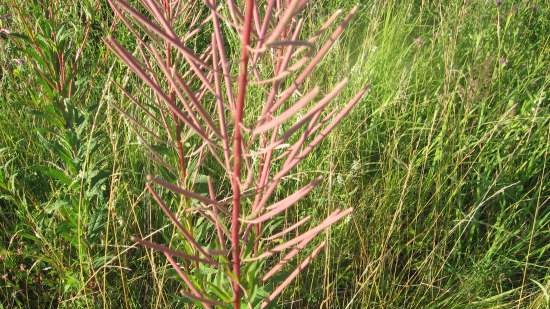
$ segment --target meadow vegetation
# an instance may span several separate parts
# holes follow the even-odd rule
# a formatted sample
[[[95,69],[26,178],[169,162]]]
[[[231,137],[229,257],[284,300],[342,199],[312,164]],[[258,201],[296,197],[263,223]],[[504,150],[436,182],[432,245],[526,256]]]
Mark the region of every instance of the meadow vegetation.
[[[286,308],[547,308],[550,304],[550,99],[550,5],[545,1],[399,1],[360,1],[357,15],[310,80],[326,90],[347,75],[351,83],[334,104],[344,105],[365,83],[372,86],[368,94],[338,128],[289,177],[283,190],[296,191],[300,179],[322,175],[324,181],[287,216],[295,219],[310,215],[318,222],[337,208],[354,207],[353,215],[321,236],[329,245],[272,306]],[[123,92],[125,88],[147,104],[151,95],[106,46],[103,39],[110,34],[128,46],[135,46],[135,39],[114,15],[105,0],[37,1],[1,0],[0,11],[0,308],[186,308],[190,301],[179,293],[182,284],[164,257],[136,245],[131,236],[152,234],[167,243],[177,234],[145,189],[146,174],[168,175],[166,168],[150,158],[149,146],[176,167],[177,154],[166,143],[147,144],[134,124],[150,121]],[[313,0],[304,13],[310,15],[305,29],[314,29],[337,8],[351,8],[355,1]],[[194,222],[195,233],[206,233],[200,222]],[[198,175],[194,182],[206,187],[206,180]],[[261,102],[250,93],[249,105]]]

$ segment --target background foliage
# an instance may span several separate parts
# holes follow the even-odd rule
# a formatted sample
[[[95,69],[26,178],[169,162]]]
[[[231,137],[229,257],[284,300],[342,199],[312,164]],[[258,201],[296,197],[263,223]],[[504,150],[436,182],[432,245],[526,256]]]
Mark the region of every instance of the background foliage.
[[[546,308],[550,299],[550,225],[549,196],[550,107],[548,96],[550,57],[550,6],[544,1],[479,1],[432,3],[420,1],[362,1],[359,15],[316,74],[320,85],[330,86],[351,71],[350,83],[356,86],[339,99],[342,105],[367,81],[373,89],[348,118],[292,176],[297,178],[308,173],[324,173],[325,182],[299,206],[299,211],[321,218],[337,207],[354,206],[356,210],[348,222],[332,229],[326,237],[331,244],[326,252],[299,277],[299,281],[278,301],[280,306],[291,308]],[[174,233],[165,219],[144,191],[144,174],[164,174],[162,168],[152,163],[131,124],[113,106],[113,102],[140,117],[116,84],[139,90],[139,84],[104,46],[102,38],[113,32],[128,45],[134,43],[103,1],[30,1],[4,0],[0,5],[0,223],[0,308],[158,308],[182,306],[186,300],[178,295],[179,282],[162,257],[132,245],[131,235],[155,233],[168,242]],[[308,11],[314,24],[342,5],[342,1],[316,1]],[[153,145],[169,160],[175,160],[165,144]]]

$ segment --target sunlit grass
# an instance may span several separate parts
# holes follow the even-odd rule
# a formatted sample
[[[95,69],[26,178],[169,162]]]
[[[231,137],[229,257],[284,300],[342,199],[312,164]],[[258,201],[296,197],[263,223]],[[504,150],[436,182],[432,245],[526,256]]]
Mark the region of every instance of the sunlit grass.
[[[338,207],[356,207],[352,218],[325,236],[332,244],[281,299],[280,306],[301,308],[546,308],[550,291],[550,231],[548,155],[550,148],[550,106],[548,102],[550,56],[550,9],[544,1],[517,4],[488,1],[440,4],[365,1],[357,18],[315,75],[319,85],[327,87],[348,74],[352,86],[336,104],[344,104],[365,81],[371,85],[370,94],[288,181],[289,188],[304,174],[323,174],[325,181],[298,209],[319,219]],[[182,307],[177,280],[162,258],[145,250],[131,248],[131,235],[155,233],[168,242],[172,234],[165,221],[143,190],[144,175],[156,170],[129,124],[109,104],[115,101],[126,107],[131,105],[113,82],[139,88],[139,84],[106,51],[101,38],[111,31],[119,31],[124,38],[123,27],[111,27],[112,18],[106,6],[87,1],[16,5],[10,1],[0,5],[0,28],[24,34],[38,22],[45,28],[68,31],[65,61],[73,61],[81,42],[85,42],[68,103],[75,107],[81,128],[66,129],[51,107],[56,97],[42,84],[26,48],[33,48],[32,44],[14,37],[0,37],[0,304],[5,308],[145,308]],[[322,17],[341,5],[341,1],[316,1],[309,13]],[[66,147],[79,168],[73,171],[55,143]],[[47,173],[45,167],[60,169],[68,179],[51,171]]]

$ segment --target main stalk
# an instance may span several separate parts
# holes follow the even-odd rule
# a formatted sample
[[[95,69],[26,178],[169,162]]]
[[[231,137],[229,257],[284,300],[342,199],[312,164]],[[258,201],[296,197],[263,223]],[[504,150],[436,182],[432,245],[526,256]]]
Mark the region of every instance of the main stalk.
[[[233,159],[234,161],[232,182],[233,200],[233,205],[231,223],[232,256],[233,270],[236,279],[233,280],[234,302],[234,309],[240,309],[240,295],[241,293],[239,284],[240,272],[240,251],[239,234],[240,224],[239,220],[240,214],[240,206],[241,193],[240,184],[241,172],[242,150],[242,137],[241,130],[243,119],[243,113],[248,77],[248,66],[249,52],[248,48],[250,40],[254,0],[246,0],[244,25],[241,36],[241,56],[238,81],[238,90],[235,114],[233,144]]]

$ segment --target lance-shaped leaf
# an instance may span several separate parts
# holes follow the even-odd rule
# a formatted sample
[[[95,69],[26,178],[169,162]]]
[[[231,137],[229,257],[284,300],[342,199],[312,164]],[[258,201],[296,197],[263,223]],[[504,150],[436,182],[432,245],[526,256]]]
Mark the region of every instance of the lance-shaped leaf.
[[[190,119],[179,110],[162,90],[159,85],[154,82],[143,70],[136,59],[115,40],[109,37],[106,41],[108,46],[137,74],[151,89],[153,89],[156,94],[167,103],[168,108],[180,119],[188,126],[192,129],[206,141],[211,143],[210,139],[203,129],[196,126],[191,119]]]
[[[314,237],[310,237],[305,239],[295,247],[291,250],[274,266],[262,277],[262,281],[265,282],[284,268],[285,265],[287,264],[302,250],[314,239]]]
[[[132,237],[132,241],[134,241],[145,247],[167,254],[174,257],[178,257],[187,260],[198,262],[205,264],[212,265],[214,266],[219,264],[214,261],[202,258],[198,256],[185,254],[185,253],[171,249],[169,247],[142,239],[136,237]]]
[[[172,212],[168,208],[164,202],[152,187],[147,182],[146,186],[148,190],[155,200],[161,209],[176,227],[178,230],[191,245],[204,256],[208,259],[211,260],[210,254],[199,244],[197,242],[189,231],[183,227],[183,226]]]
[[[311,120],[308,125],[306,130],[302,134],[298,140],[294,143],[282,157],[286,156],[286,160],[284,164],[283,163],[283,168],[286,168],[296,157],[301,148],[309,137],[314,135],[322,126],[322,125],[326,123],[326,119],[319,121],[320,116],[320,112],[319,112],[311,116]],[[335,111],[329,113],[331,118]]]
[[[219,131],[214,124],[213,121],[204,108],[193,92],[178,74],[174,70],[167,67],[165,62],[162,60],[160,55],[152,47],[151,49],[158,65],[161,69],[171,86],[175,91],[178,97],[187,109],[189,114],[195,119],[194,114],[195,114],[191,108],[188,104],[183,94],[180,89],[182,88],[186,93],[191,100],[200,115],[206,123],[208,127],[219,137],[221,137]],[[199,122],[196,119],[195,122]]]
[[[253,1],[253,18],[255,29],[257,34],[259,34],[261,30],[260,19],[260,15],[257,3],[256,1]]]
[[[255,201],[253,209],[262,209],[275,190],[284,175],[279,172],[273,179],[265,191],[257,191],[257,197],[263,196],[259,199]],[[313,130],[318,117],[321,115],[319,110],[313,117],[310,121],[307,130],[303,134],[299,140],[293,146],[293,148],[289,154],[286,154],[287,158],[285,164],[292,160],[293,157],[298,150],[300,145],[302,145],[305,140]],[[265,185],[267,181],[266,178],[262,184]],[[270,155],[272,151],[268,151],[268,155]],[[285,166],[283,164],[283,169]]]
[[[225,84],[227,92],[227,96],[229,101],[230,106],[234,106],[234,100],[233,91],[231,87],[232,83],[230,72],[229,64],[221,27],[220,20],[217,10],[214,8],[216,7],[215,0],[205,0],[211,7],[211,13],[215,39],[216,43],[215,48],[213,43],[213,51],[218,52],[222,66],[223,75],[225,80]],[[213,68],[215,72],[219,71],[215,68]]]
[[[253,84],[257,85],[261,85],[278,82],[282,81],[288,77],[292,74],[298,71],[309,61],[309,57],[303,57],[303,58],[294,63],[293,65],[281,71],[275,76],[270,78],[257,81],[256,80]]]
[[[266,221],[267,220],[271,219],[278,214],[286,210],[293,205],[299,201],[303,198],[320,183],[321,179],[320,177],[311,182],[307,185],[298,190],[284,199],[268,207],[266,213],[254,219],[250,220],[241,220],[250,224],[258,224]]]
[[[188,48],[184,46],[177,36],[172,31],[170,26],[168,25],[169,33],[164,32],[162,29],[153,23],[146,17],[130,5],[127,1],[123,0],[112,0],[115,2],[139,24],[150,32],[158,36],[164,40],[169,43],[180,52],[192,67],[194,66],[193,70],[198,69],[197,65],[206,66],[204,67],[208,66],[203,62],[195,55],[193,51]],[[203,73],[199,69],[198,72]]]
[[[188,277],[179,266],[170,254],[164,252],[164,254],[169,262],[180,277],[185,283],[191,291],[191,293],[182,292],[182,294],[191,299],[197,300],[197,301],[201,302],[204,307],[209,308],[213,308],[213,306],[223,306],[224,304],[207,298],[193,285],[191,281]]]
[[[209,67],[203,62],[188,48],[184,46],[182,42],[178,38],[172,31],[168,34],[150,21],[144,16],[123,0],[116,0],[117,3],[130,15],[134,18],[134,20],[151,32],[157,35],[170,44],[180,52],[187,61],[193,71],[200,80],[213,92],[213,89],[203,72],[199,67],[199,65],[203,67]]]
[[[307,222],[312,217],[308,216],[307,216],[295,223],[289,227],[279,232],[263,239],[266,241],[272,241],[276,239],[280,238],[291,232],[295,230]]]
[[[315,34],[308,39],[309,42],[312,43],[316,41],[320,36],[323,33],[329,28],[343,11],[342,9],[338,9],[327,19],[315,33]]]
[[[197,95],[192,91],[188,85],[177,73],[173,67],[171,73],[170,82],[177,88],[181,87],[185,92],[188,96],[196,109],[201,116],[208,125],[209,127],[218,137],[223,138],[219,131],[214,122],[202,104],[201,101],[205,94],[208,87],[204,87],[204,84],[201,85],[202,89],[200,93]],[[214,92],[215,95],[218,92]]]
[[[265,12],[263,21],[260,29],[259,36],[258,45],[260,46],[265,40],[266,33],[268,29],[269,24],[272,19],[275,4],[276,0],[268,0],[267,6]]]
[[[261,153],[275,149],[284,149],[288,148],[288,150],[277,158],[275,159],[278,160],[284,158],[293,158],[293,153],[298,150],[303,144],[309,136],[313,135],[326,121],[328,119],[336,112],[332,110],[323,121],[318,121],[321,115],[321,111],[317,111],[316,113],[312,114],[309,113],[301,119],[294,125],[286,131],[284,133],[282,137],[276,141],[272,142],[263,149],[258,152]],[[291,145],[287,144],[287,143],[292,135],[301,128],[305,124],[307,124],[306,130],[303,132],[301,137],[295,143]],[[281,146],[286,145],[286,148]]]
[[[342,33],[347,25],[355,14],[357,10],[357,7],[354,7],[342,22],[337,28],[331,35],[329,39],[319,50],[299,76],[294,79],[292,85],[280,94],[278,101],[272,106],[271,110],[272,112],[278,108],[282,104],[298,89],[315,68],[321,61]]]
[[[311,143],[307,145],[297,157],[286,163],[282,170],[278,174],[284,175],[293,168],[315,148],[339,123],[364,96],[370,87],[367,85],[363,90],[359,91],[333,119],[330,124],[326,127],[315,137]]]
[[[324,109],[333,99],[339,95],[345,86],[348,82],[348,78],[345,78],[341,81],[324,97],[312,108],[298,121],[290,128],[283,134],[282,140],[285,141],[289,139],[292,134],[300,128],[303,124],[308,122],[306,120],[311,118],[315,114]]]
[[[278,116],[275,118],[258,126],[253,132],[253,134],[259,134],[276,127],[280,125],[295,115],[301,110],[315,98],[319,92],[319,87],[317,86],[310,91],[305,95],[297,102]]]
[[[327,228],[344,217],[350,214],[353,210],[353,208],[349,208],[343,211],[337,210],[335,211],[321,223],[315,227],[300,235],[282,244],[276,246],[255,257],[247,259],[250,261],[254,261],[266,258],[271,256],[277,253],[292,247],[311,237],[314,237]]]
[[[188,198],[194,199],[206,205],[206,206],[213,205],[220,206],[220,202],[219,202],[208,197],[195,192],[184,189],[178,186],[157,177],[153,177],[148,174],[147,179],[148,181],[156,183],[175,193],[180,194]]]
[[[214,80],[216,103],[216,107],[218,115],[219,124],[221,132],[222,138],[225,169],[230,170],[231,169],[230,164],[230,150],[227,123],[225,116],[225,108],[222,95],[221,86],[221,81],[220,74],[218,70],[218,47],[219,41],[216,37],[220,34],[214,34],[212,41],[212,53],[214,72]],[[232,107],[233,103],[232,104],[230,100],[229,106]],[[231,95],[232,97],[232,93],[228,92],[228,96]],[[222,64],[223,66],[223,59]]]
[[[325,245],[325,242],[322,242],[319,246],[314,249],[312,253],[308,256],[304,260],[296,269],[292,271],[289,275],[261,304],[261,309],[265,308],[283,292],[286,287],[297,277],[299,273],[303,271],[320,252]]]
[[[305,124],[314,124],[317,119],[311,120],[315,117],[318,117],[320,112],[325,109],[328,104],[338,95],[339,95],[348,81],[346,77],[336,85],[330,93],[329,93],[322,99],[313,107],[300,119],[286,131],[280,139],[272,143],[266,147],[260,152],[268,151],[275,148],[288,141],[293,134],[297,131]],[[309,127],[307,130],[307,134],[298,141],[293,148],[297,150],[299,146],[301,146],[307,137],[317,130],[317,128]]]
[[[259,120],[257,121],[257,125],[263,123],[271,114],[269,111],[276,97],[280,85],[280,81],[276,79],[272,85],[268,96],[262,109]],[[263,190],[268,180],[272,158],[272,149],[267,149],[267,155],[260,157],[264,160],[261,164],[260,180],[256,186],[257,190]],[[275,71],[280,76],[283,74],[292,56],[294,49],[290,46],[282,57],[277,57],[276,60]],[[303,23],[303,19],[300,19],[296,25],[292,36],[292,40],[296,40],[301,30]],[[262,209],[258,206],[258,202],[262,192],[257,192],[253,206],[253,210]],[[274,130],[271,135],[270,143],[274,144],[277,134],[276,130]],[[263,203],[259,206],[263,206],[266,200],[263,200]],[[279,181],[279,178],[273,182],[275,183]],[[254,134],[251,139],[254,140]],[[263,141],[261,145],[265,145]],[[263,137],[260,133],[260,137],[263,138]],[[272,191],[275,188],[271,188]]]
[[[276,40],[286,28],[287,25],[303,6],[304,2],[300,0],[291,0],[290,4],[287,7],[283,16],[279,19],[277,24],[275,28],[269,35],[263,44],[269,44]]]
[[[150,50],[162,71],[167,78],[169,83],[171,94],[175,92],[179,100],[180,100],[184,107],[193,124],[195,127],[202,128],[198,119],[194,112],[191,108],[182,94],[179,88],[177,88],[172,80],[170,79],[172,76],[169,70],[166,65],[165,60],[161,59],[160,54],[151,46]],[[175,100],[171,100],[169,104],[175,106]],[[203,129],[205,132],[207,131]]]
[[[282,57],[277,56],[274,68],[275,75],[275,80],[271,88],[270,92],[261,112],[260,117],[262,120],[272,113],[269,112],[275,100],[278,93],[281,82],[278,78],[284,75],[284,71],[286,70],[294,52],[294,48],[290,46]],[[293,41],[297,39],[302,28],[303,20],[301,19],[297,24],[294,30],[292,37]]]

